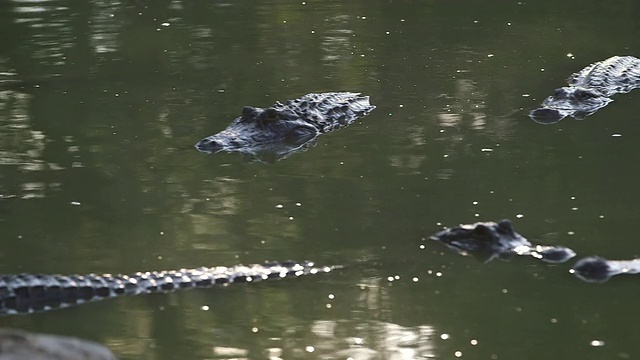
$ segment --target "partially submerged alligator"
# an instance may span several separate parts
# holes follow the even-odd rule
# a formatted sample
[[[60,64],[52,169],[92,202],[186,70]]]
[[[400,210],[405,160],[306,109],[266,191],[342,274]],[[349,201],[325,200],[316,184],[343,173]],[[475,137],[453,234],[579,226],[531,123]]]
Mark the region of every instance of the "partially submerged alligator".
[[[574,257],[576,253],[571,249],[561,246],[547,246],[539,245],[533,246],[527,239],[515,232],[509,220],[502,220],[497,223],[493,222],[482,222],[466,225],[461,225],[443,230],[431,236],[432,240],[440,241],[450,248],[463,255],[471,254],[483,261],[487,262],[496,258],[503,258],[513,255],[528,255],[549,263],[562,263]],[[574,265],[570,272],[580,279],[587,282],[602,283],[619,274],[635,274],[640,273],[640,259],[623,261],[607,260],[596,256],[581,259]]]
[[[308,94],[298,99],[288,101],[283,104],[279,102],[268,108],[261,108],[246,106],[241,116],[232,121],[224,130],[214,135],[206,137],[195,145],[196,149],[204,153],[215,153],[223,151],[243,153],[256,160],[266,162],[273,162],[287,157],[298,151],[306,149],[313,145],[314,141],[319,135],[348,126],[358,118],[368,114],[376,107],[370,104],[368,96],[364,96],[358,93],[342,92],[329,92],[331,93]]]
[[[33,274],[0,275],[0,315],[28,313],[63,308],[87,302],[122,296],[161,292],[171,292],[175,290],[189,288],[201,288],[234,283],[242,283],[330,272],[340,267],[334,266],[316,267],[314,263],[308,261],[300,263],[288,261],[243,266],[216,267],[162,271],[142,272],[126,275],[97,274],[81,275],[55,275]]]
[[[613,276],[621,274],[636,274],[640,273],[640,259],[626,260],[608,260],[597,256],[593,256],[579,260],[570,271],[572,273],[579,278],[588,282],[600,283],[608,281]]]
[[[544,100],[541,107],[530,112],[530,118],[538,123],[547,124],[556,123],[568,116],[581,120],[597,111],[613,101],[610,97],[618,93],[626,93],[640,86],[640,59],[632,56],[615,56],[590,65],[580,71],[571,75],[567,81],[569,86],[556,89],[554,94]]]
[[[450,248],[463,255],[471,254],[482,261],[487,262],[497,258],[505,258],[512,255],[529,256],[550,263],[560,263],[565,262],[576,255],[574,251],[568,248],[560,246],[533,245],[525,238],[513,230],[510,220],[502,220],[497,223],[493,222],[480,222],[468,225],[461,225],[443,230],[431,236],[432,240],[440,241]]]

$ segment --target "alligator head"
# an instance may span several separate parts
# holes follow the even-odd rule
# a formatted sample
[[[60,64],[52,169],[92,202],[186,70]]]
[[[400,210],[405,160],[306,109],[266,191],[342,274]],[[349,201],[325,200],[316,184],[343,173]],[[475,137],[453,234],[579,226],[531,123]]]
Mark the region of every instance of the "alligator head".
[[[542,104],[543,107],[532,110],[529,115],[531,119],[538,123],[545,124],[551,124],[556,123],[568,116],[581,120],[609,104],[613,100],[592,89],[570,86],[556,89],[553,95],[546,98]]]
[[[448,247],[463,255],[471,254],[480,260],[486,262],[490,261],[497,257],[505,258],[511,255],[523,255],[530,256],[548,263],[561,263],[573,258],[577,254],[571,249],[561,246],[532,245],[526,238],[515,232],[510,221],[505,219],[498,222],[480,222],[468,225],[461,225],[441,231],[433,235],[430,239],[442,242]]]
[[[203,153],[216,153],[221,151],[242,153],[249,156],[253,160],[265,162],[271,162],[285,158],[296,152],[306,149],[315,144],[314,140],[321,134],[339,129],[348,126],[358,118],[366,115],[376,107],[369,104],[369,97],[358,93],[340,92],[308,94],[298,99],[288,101],[284,104],[279,102],[268,108],[245,107],[241,116],[237,118],[224,130],[214,135],[205,138],[194,146]]]
[[[240,117],[236,118],[226,129],[214,135],[205,138],[194,145],[199,151],[207,153],[214,153],[222,151],[240,152],[244,149],[257,150],[261,147],[270,148],[269,144],[278,143],[299,146],[316,137],[319,132],[312,124],[303,120],[292,111],[276,109],[272,107],[265,109],[247,106]]]
[[[450,248],[464,255],[471,254],[483,261],[487,262],[497,257],[505,256],[511,254],[513,250],[519,247],[530,247],[531,245],[527,239],[514,231],[510,221],[505,219],[498,222],[480,222],[468,225],[461,225],[443,230],[431,236],[431,240],[436,240],[442,242]]]

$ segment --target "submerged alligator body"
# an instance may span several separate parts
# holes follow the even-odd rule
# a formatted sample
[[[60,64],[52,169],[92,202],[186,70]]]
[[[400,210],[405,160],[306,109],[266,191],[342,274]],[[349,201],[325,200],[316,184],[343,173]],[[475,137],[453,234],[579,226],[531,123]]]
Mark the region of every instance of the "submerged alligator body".
[[[216,285],[223,285],[289,277],[297,277],[311,274],[326,273],[338,268],[337,266],[316,267],[314,263],[286,261],[244,266],[216,267],[162,271],[142,272],[126,275],[97,274],[81,275],[54,275],[32,274],[0,275],[0,315],[30,313],[67,307],[88,302],[123,296],[162,292],[170,292],[180,289],[210,287]]]
[[[245,107],[241,116],[232,121],[228,127],[215,135],[209,136],[198,142],[195,146],[202,153],[233,152],[243,153],[252,159],[264,162],[272,162],[289,157],[294,153],[306,149],[314,144],[315,139],[320,135],[348,126],[358,118],[366,115],[376,108],[369,101],[369,97],[358,93],[342,92],[333,92],[329,93],[308,94],[298,99],[282,103],[278,102],[269,108]]]
[[[470,254],[486,262],[498,258],[503,258],[513,255],[527,255],[549,263],[562,263],[574,257],[576,253],[571,249],[561,246],[550,246],[538,245],[534,246],[526,239],[514,231],[510,221],[502,220],[497,223],[493,222],[480,222],[472,224],[458,226],[443,230],[431,236],[432,240],[440,241],[450,248],[463,255]],[[621,274],[640,274],[640,259],[626,260],[609,260],[596,256],[579,259],[569,271],[583,281],[595,283],[607,282],[611,277]]]
[[[567,81],[569,86],[556,89],[554,94],[544,100],[541,107],[530,112],[530,118],[536,122],[544,124],[556,123],[568,116],[580,120],[594,113],[608,104],[612,101],[611,96],[620,93],[626,93],[640,86],[640,59],[632,56],[615,56],[590,65],[580,71],[571,75]]]
[[[461,225],[443,230],[431,236],[432,240],[440,241],[450,248],[463,255],[471,254],[482,261],[487,262],[497,258],[505,258],[512,255],[529,256],[550,263],[563,263],[576,255],[574,251],[568,248],[559,246],[532,245],[526,238],[515,232],[509,220],[502,220],[497,223],[493,222],[480,222],[468,225]]]
[[[613,276],[621,274],[636,274],[640,273],[640,259],[626,260],[609,260],[596,256],[584,258],[579,260],[570,271],[572,273],[577,277],[587,282],[600,283],[606,282]]]

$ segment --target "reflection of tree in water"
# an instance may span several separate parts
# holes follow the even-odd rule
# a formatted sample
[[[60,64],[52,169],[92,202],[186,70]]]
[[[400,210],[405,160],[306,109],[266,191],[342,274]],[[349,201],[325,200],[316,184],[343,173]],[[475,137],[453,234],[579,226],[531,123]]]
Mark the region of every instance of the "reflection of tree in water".
[[[27,45],[30,50],[29,57],[39,60],[36,62],[31,61],[30,65],[39,68],[52,76],[59,75],[62,67],[67,61],[65,54],[67,50],[73,47],[76,40],[69,26],[73,17],[73,12],[70,7],[61,6],[51,3],[12,1],[12,8],[15,31],[21,29],[12,33],[18,35]]]
[[[454,88],[454,93],[450,95],[444,93],[441,97],[447,100],[444,110],[436,115],[438,125],[445,128],[459,128],[466,125],[473,130],[480,131],[484,131],[487,124],[486,119],[486,115],[482,112],[485,108],[485,102],[486,94],[478,91],[475,83],[469,79],[453,79]],[[463,117],[469,117],[469,124],[463,124]],[[456,141],[456,138],[451,140]]]
[[[447,163],[452,159],[460,155],[489,155],[501,142],[513,138],[515,129],[515,118],[511,115],[517,107],[512,104],[512,95],[502,97],[488,96],[495,91],[495,87],[501,87],[500,80],[492,79],[486,74],[491,72],[492,65],[482,61],[466,63],[463,59],[478,58],[478,54],[468,54],[462,50],[451,54],[456,60],[446,64],[447,69],[443,69],[444,64],[430,64],[438,70],[439,77],[449,73],[454,74],[450,79],[439,81],[447,84],[445,92],[440,88],[430,88],[423,98],[423,109],[417,117],[422,118],[422,122],[409,124],[404,138],[406,142],[402,154],[390,156],[391,165],[407,173],[419,174],[427,162],[440,161],[441,165],[429,164],[430,168],[441,167],[435,173],[435,178],[448,179],[453,175],[453,171]],[[478,146],[485,143],[485,147]]]
[[[47,135],[43,131],[33,129],[29,113],[29,109],[32,104],[33,96],[19,91],[9,90],[0,90],[0,164],[2,171],[0,186],[0,194],[25,198],[43,197],[51,190],[58,190],[62,184],[55,180],[43,181],[40,173],[63,170],[67,165],[48,159],[45,153],[48,141]],[[69,154],[75,154],[79,149],[74,143],[73,137],[64,137],[64,146]],[[70,166],[81,167],[81,162],[77,159]]]
[[[208,356],[211,350],[219,359],[248,358],[294,359],[301,358],[323,359],[368,358],[385,359],[389,358],[408,359],[433,358],[443,352],[436,336],[440,331],[430,324],[402,324],[395,320],[394,307],[403,306],[394,287],[389,287],[386,280],[379,277],[367,277],[360,279],[358,289],[351,285],[353,278],[349,277],[349,284],[337,285],[345,281],[327,277],[317,278],[312,288],[305,279],[235,286],[224,289],[195,290],[153,297],[136,297],[127,302],[116,300],[110,304],[128,314],[125,320],[124,333],[105,341],[116,353],[137,356],[149,351],[163,353],[167,351],[189,358]],[[165,330],[168,324],[182,332],[178,335]]]
[[[393,322],[393,306],[394,296],[387,285],[385,280],[379,277],[362,278],[359,284],[360,290],[358,296],[350,300],[352,305],[349,310],[348,319],[337,319],[314,320],[309,328],[296,334],[295,328],[290,329],[282,340],[280,348],[275,347],[271,350],[278,349],[283,358],[297,358],[307,356],[319,359],[351,358],[355,359],[386,358],[414,359],[435,357],[436,346],[433,341],[437,330],[430,325],[404,326]]]
[[[97,1],[89,1],[91,9],[90,14],[90,21],[88,25],[89,31],[89,43],[96,54],[111,53],[119,51],[120,45],[118,41],[119,27],[123,25],[120,17],[122,8],[121,2]]]
[[[419,359],[436,357],[434,338],[436,332],[434,328],[428,325],[414,326],[404,326],[390,322],[372,320],[368,321],[350,320],[318,320],[314,321],[309,332],[297,340],[291,333],[284,337],[282,342],[285,346],[281,348],[275,347],[267,350],[280,358],[346,359]]]
[[[349,28],[350,15],[339,15],[325,19],[325,21],[328,24],[326,32],[322,40],[322,49],[325,54],[321,59],[328,64],[337,64],[344,61],[350,57],[353,47],[350,40],[353,36],[354,31]]]
[[[443,135],[448,143],[465,142],[467,136],[471,136],[478,133],[489,138],[493,141],[505,140],[513,137],[513,119],[508,117],[492,114],[488,108],[487,103],[488,94],[480,87],[476,81],[466,78],[453,78],[454,90],[452,94],[442,94],[441,98],[445,99],[446,103],[441,112],[436,113],[437,125],[444,129]],[[447,136],[446,134],[448,129],[454,129],[458,134]]]

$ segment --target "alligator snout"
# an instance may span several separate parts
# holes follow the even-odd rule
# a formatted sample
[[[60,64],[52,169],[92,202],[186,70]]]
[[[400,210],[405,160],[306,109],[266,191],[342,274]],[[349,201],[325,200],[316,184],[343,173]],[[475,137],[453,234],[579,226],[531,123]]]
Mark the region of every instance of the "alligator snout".
[[[210,137],[209,137],[202,140],[195,144],[195,148],[201,152],[206,153],[215,153],[220,151],[225,147],[221,143]]]

